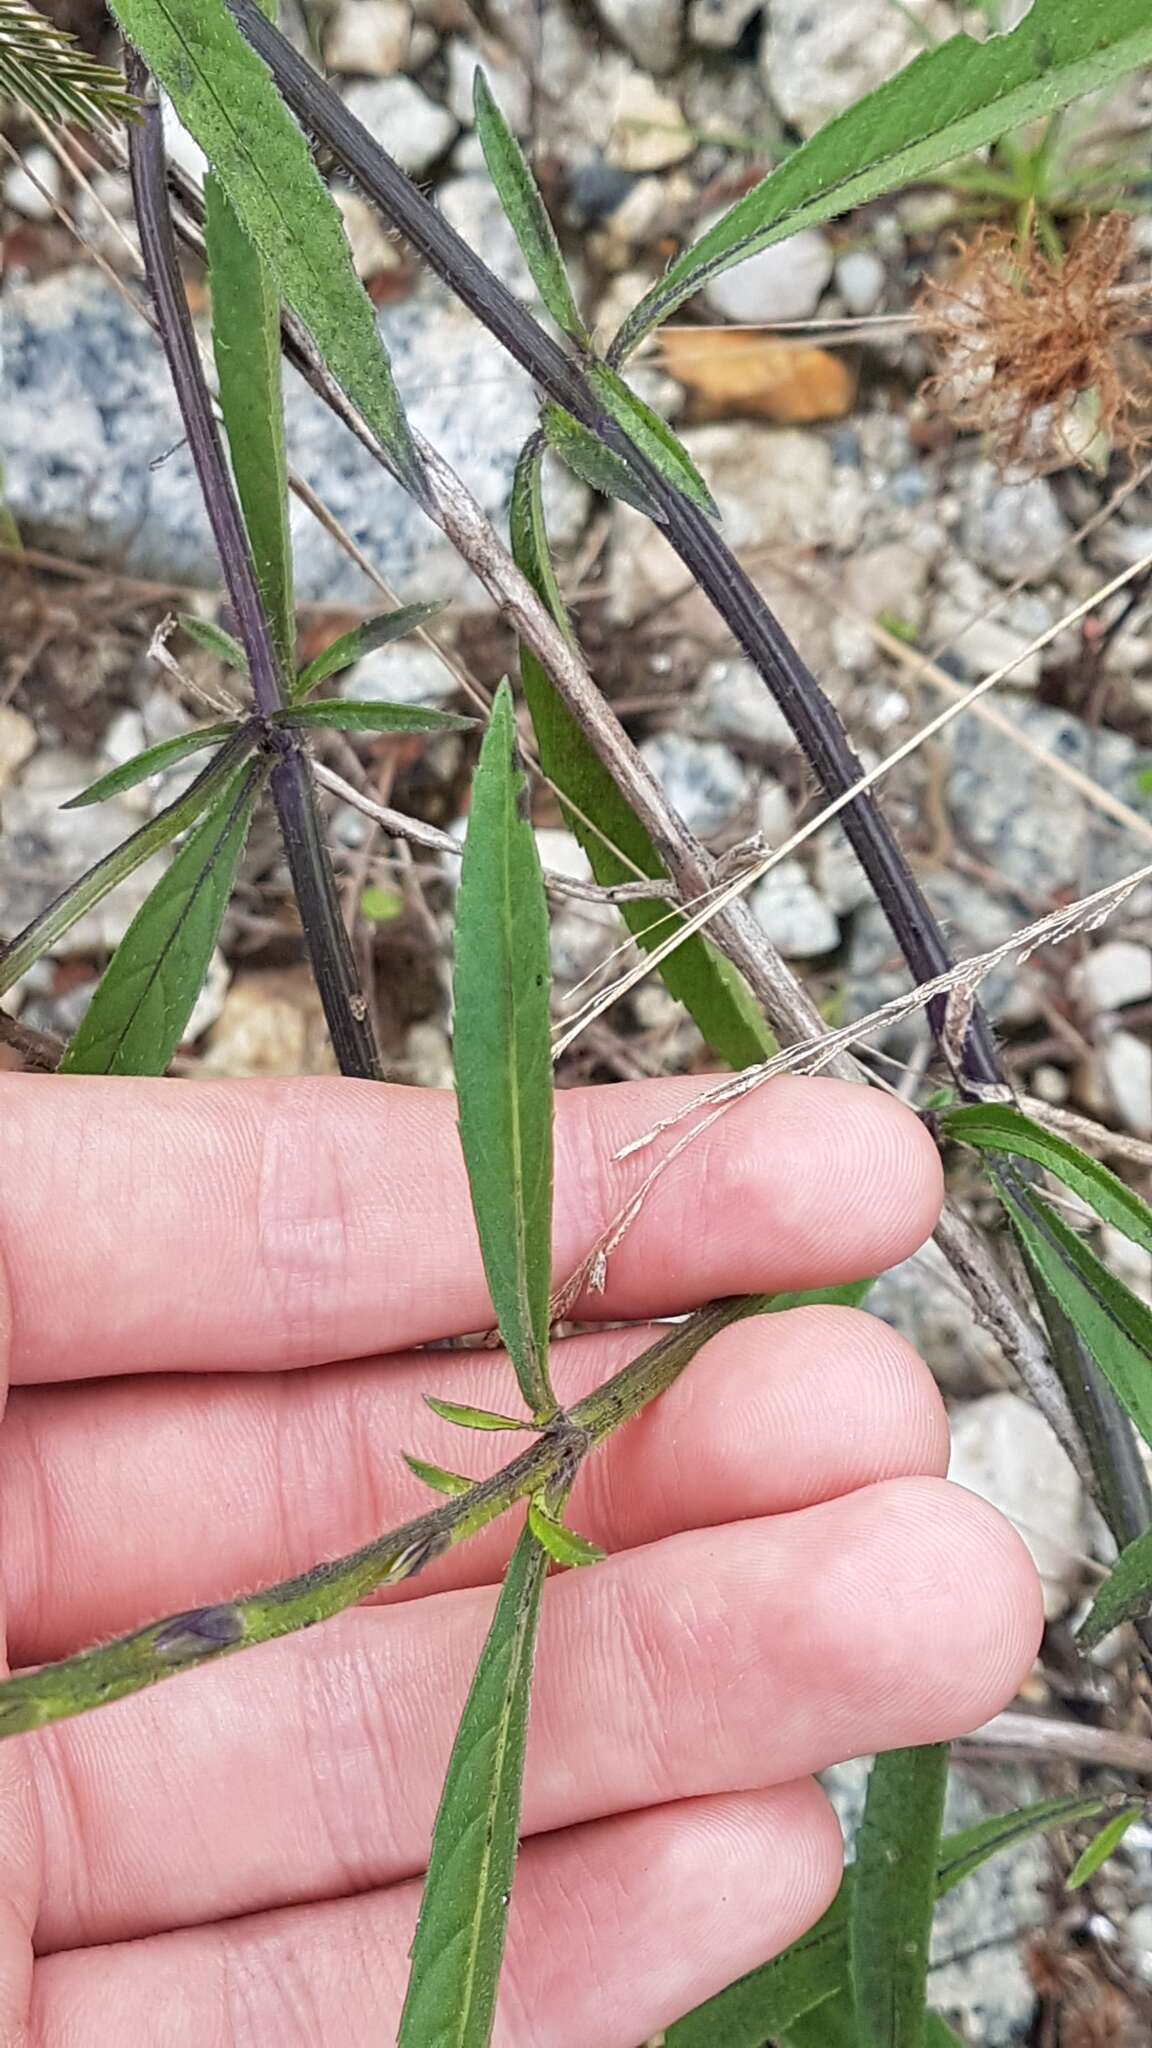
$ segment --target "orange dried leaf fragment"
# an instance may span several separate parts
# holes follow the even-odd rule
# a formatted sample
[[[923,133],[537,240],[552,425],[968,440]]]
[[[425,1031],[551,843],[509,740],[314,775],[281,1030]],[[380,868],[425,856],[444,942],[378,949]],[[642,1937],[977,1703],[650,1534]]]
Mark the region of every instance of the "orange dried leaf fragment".
[[[800,424],[840,417],[849,412],[855,396],[855,379],[847,363],[827,350],[761,333],[721,328],[668,328],[660,335],[664,368],[691,393],[691,417],[697,421],[744,417],[765,418],[779,424]]]

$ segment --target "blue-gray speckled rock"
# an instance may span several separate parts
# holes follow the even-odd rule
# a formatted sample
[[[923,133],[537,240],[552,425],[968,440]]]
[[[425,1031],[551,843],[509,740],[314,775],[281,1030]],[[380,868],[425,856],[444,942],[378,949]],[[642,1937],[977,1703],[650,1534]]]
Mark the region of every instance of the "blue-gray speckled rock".
[[[148,578],[215,587],[219,582],[212,543],[159,344],[120,294],[92,269],[76,268],[7,294],[2,325],[4,408],[0,442],[6,500],[27,540]],[[411,419],[461,475],[489,514],[503,525],[515,457],[538,416],[530,385],[493,340],[435,284],[423,283],[410,299],[381,313],[380,322]],[[286,427],[290,460],[404,600],[477,596],[478,588],[444,539],[291,370],[286,373]],[[342,603],[372,602],[374,588],[303,505],[292,503],[299,596]],[[570,538],[589,502],[584,487],[558,479],[550,507],[556,539]]]

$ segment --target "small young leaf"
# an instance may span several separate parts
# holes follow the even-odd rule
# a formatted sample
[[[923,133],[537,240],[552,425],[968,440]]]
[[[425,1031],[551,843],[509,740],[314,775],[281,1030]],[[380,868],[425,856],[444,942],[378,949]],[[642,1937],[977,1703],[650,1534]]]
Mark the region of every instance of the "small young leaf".
[[[1078,1632],[1078,1640],[1084,1650],[1090,1649],[1125,1621],[1142,1617],[1152,1611],[1152,1528],[1148,1528],[1120,1552],[1107,1577],[1098,1590],[1090,1610]]]
[[[911,182],[1149,61],[1152,56],[1152,26],[1146,0],[1097,0],[1085,7],[1065,0],[1037,0],[1015,30],[980,43],[961,33],[918,56],[895,76],[830,121],[749,192],[675,262],[628,316],[610,350],[612,362],[622,362],[655,325],[727,269],[805,226],[824,221]]]
[[[235,637],[213,622],[205,621],[194,614],[178,613],[175,622],[188,637],[214,655],[230,668],[241,673],[248,673],[247,655],[242,645]]]
[[[848,1918],[855,1872],[848,1868],[832,1905],[810,1931],[772,1961],[750,1972],[667,2029],[665,2048],[762,2048],[767,2038],[791,2041],[798,2022],[817,2009],[830,2014],[851,2010],[849,1987]],[[1036,1836],[1098,1817],[1106,1806],[1102,1799],[1073,1797],[1042,1802],[977,1824],[941,1842],[936,1874],[936,1897],[943,1897],[994,1856]],[[815,2025],[804,2042],[804,2048],[824,2048]],[[831,2042],[837,2038],[829,2025]]]
[[[424,497],[423,471],[394,382],[371,304],[357,277],[338,211],[313,164],[307,141],[280,96],[265,65],[241,36],[223,0],[197,0],[193,35],[185,0],[115,0],[114,12],[126,34],[169,93],[182,121],[204,149],[241,223],[266,261],[279,294],[305,324],[333,377],[364,416],[392,462],[397,476],[419,501]]]
[[[1112,1274],[1040,1196],[1015,1179],[1008,1171],[991,1175],[1026,1255],[1096,1361],[1146,1442],[1152,1444],[1152,1311]]]
[[[488,86],[483,70],[476,68],[473,99],[476,132],[491,177],[528,269],[547,308],[562,331],[582,345],[590,345],[590,336],[574,299],[555,232],[531,171]]]
[[[415,1477],[437,1492],[449,1496],[456,1497],[467,1493],[476,1482],[469,1478],[427,1461],[407,1452],[401,1452],[404,1461]]]
[[[212,335],[220,402],[230,456],[262,600],[283,674],[287,678],[294,670],[296,635],[288,493],[288,467],[284,437],[281,370],[280,303],[270,270],[239,219],[219,178],[212,172],[205,180],[205,236],[211,298]],[[275,0],[260,0],[265,12],[274,17]]]
[[[441,1419],[464,1428],[482,1431],[531,1430],[533,1425],[527,1421],[469,1405],[446,1401],[426,1393],[423,1397],[427,1406]]]
[[[81,808],[107,799],[137,785],[152,776],[160,774],[177,762],[221,741],[238,730],[239,721],[228,720],[154,744],[100,777],[76,796],[60,807],[65,810]]]
[[[943,1134],[984,1151],[1026,1158],[1039,1164],[1075,1191],[1103,1222],[1108,1223],[1146,1251],[1152,1252],[1152,1210],[1138,1195],[1107,1168],[1065,1140],[1007,1105],[977,1105],[951,1109],[939,1119]]]
[[[710,517],[719,518],[718,510],[704,481],[679,439],[665,421],[627,386],[615,371],[603,364],[590,363],[585,372],[606,409],[667,480]]]
[[[1142,1816],[1143,1807],[1136,1805],[1116,1814],[1098,1833],[1078,1859],[1066,1882],[1066,1889],[1070,1891],[1079,1889],[1095,1874],[1119,1845],[1134,1822]]]
[[[383,702],[336,698],[316,700],[276,713],[274,723],[297,729],[334,728],[346,731],[423,734],[466,730],[478,721],[461,715],[436,709]]]
[[[547,402],[541,408],[541,428],[548,445],[578,478],[596,491],[632,506],[656,522],[663,523],[664,513],[650,492],[619,455],[607,447],[560,406]]]
[[[541,867],[527,808],[527,784],[519,761],[513,700],[506,680],[497,693],[475,777],[457,901],[454,990],[455,1030],[454,1056],[461,1138],[486,1276],[502,1336],[526,1402],[538,1421],[556,1411],[548,1375],[552,1185],[552,1101],[549,930]]]
[[[549,1513],[540,1500],[534,1499],[529,1502],[527,1519],[529,1528],[552,1560],[563,1566],[575,1567],[591,1565],[603,1561],[606,1555],[602,1548],[571,1529],[556,1517]]]
[[[191,826],[228,782],[253,743],[249,726],[239,726],[187,790],[65,890],[0,952],[0,993],[13,985],[24,972],[129,874]]]
[[[297,702],[320,684],[353,665],[366,654],[409,634],[442,609],[440,603],[417,603],[369,618],[336,639],[298,673],[292,691],[293,702]]]
[[[924,2048],[928,1957],[949,1753],[946,1743],[894,1751],[876,1757],[870,1773],[865,1809],[857,1837],[849,1931],[851,1977],[859,2048]]]
[[[215,945],[265,769],[259,762],[244,770],[186,842],[132,922],[107,967],[90,1005],[60,1063],[62,1073],[162,1075],[185,1031]]]
[[[397,2044],[405,2048],[489,2048],[518,1842],[524,1756],[532,1671],[548,1557],[527,1528],[514,1551],[454,1743],[436,1821]]]
[[[658,878],[666,873],[647,832],[567,708],[539,662],[525,647],[521,653],[521,676],[543,768],[573,807],[566,815],[601,886],[615,886],[635,879],[638,873]],[[671,994],[687,1008],[710,1045],[736,1069],[771,1056],[776,1042],[740,973],[701,935],[695,935],[661,961],[660,972]],[[541,450],[531,441],[521,456],[514,481],[510,520],[512,551],[518,564],[564,632],[571,633],[553,570],[545,531],[541,495]],[[643,949],[652,950],[678,922],[666,903],[656,899],[622,904],[623,922]]]

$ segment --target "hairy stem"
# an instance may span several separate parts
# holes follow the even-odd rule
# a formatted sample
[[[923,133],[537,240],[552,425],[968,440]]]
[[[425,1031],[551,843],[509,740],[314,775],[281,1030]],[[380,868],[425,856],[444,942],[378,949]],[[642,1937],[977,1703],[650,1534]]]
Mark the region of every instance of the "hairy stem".
[[[265,747],[275,756],[271,787],[308,950],[340,1072],[357,1078],[382,1079],[383,1067],[339,905],[334,874],[317,815],[315,791],[307,758],[294,738],[270,722],[284,702],[283,673],[261,596],[248,540],[208,390],[180,272],[168,195],[161,112],[146,65],[133,53],[128,54],[129,85],[144,104],[143,116],[129,136],[129,162],[144,268],[189,445],[220,558],[225,583],[247,659]]]
[[[524,1499],[554,1485],[569,1487],[587,1454],[674,1383],[704,1344],[732,1323],[772,1309],[773,1296],[761,1295],[718,1301],[663,1334],[646,1351],[575,1406],[497,1474],[349,1554],[254,1594],[174,1614],[111,1642],[0,1683],[0,1739],[75,1717],[223,1656],[307,1628],[361,1602],[378,1589],[410,1577]]]

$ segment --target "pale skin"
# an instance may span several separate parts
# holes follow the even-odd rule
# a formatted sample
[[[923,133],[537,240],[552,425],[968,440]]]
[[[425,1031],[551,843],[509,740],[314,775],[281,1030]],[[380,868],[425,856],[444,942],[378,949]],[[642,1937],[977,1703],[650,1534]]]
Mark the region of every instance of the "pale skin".
[[[580,1476],[569,1518],[612,1553],[604,1565],[555,1577],[547,1587],[525,1788],[524,1834],[495,2039],[500,2048],[631,2048],[799,1935],[833,1897],[842,1864],[839,1831],[812,1773],[840,1758],[968,1731],[1009,1701],[1035,1656],[1042,1622],[1039,1586],[1019,1538],[989,1507],[944,1481],[948,1430],[931,1377],[902,1340],[861,1312],[814,1308],[731,1327]],[[0,1546],[12,1667],[53,1659],[154,1616],[285,1577],[421,1511],[429,1499],[399,1459],[400,1448],[480,1474],[504,1461],[509,1439],[461,1435],[428,1413],[421,1391],[508,1408],[515,1382],[498,1352],[413,1354],[414,1345],[483,1327],[489,1315],[449,1097],[340,1081],[199,1084],[12,1078],[0,1082],[0,1329],[11,1387],[0,1443]],[[394,2036],[437,1789],[516,1523],[511,1516],[375,1604],[0,1748],[0,2048],[374,2048]],[[912,1252],[931,1231],[942,1191],[935,1149],[910,1112],[843,1083],[781,1080],[739,1104],[658,1183],[582,1320],[658,1318],[728,1293],[824,1286],[877,1271]],[[557,1108],[556,1273],[571,1271],[651,1162],[611,1154],[699,1089],[673,1080],[561,1095]],[[583,1336],[555,1346],[552,1371],[562,1400],[589,1390],[644,1346],[647,1327]]]

